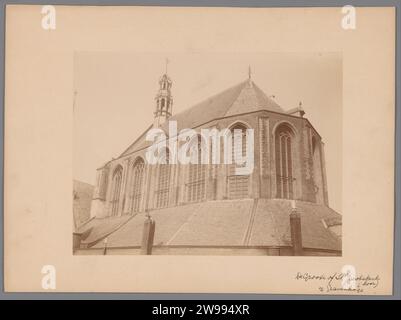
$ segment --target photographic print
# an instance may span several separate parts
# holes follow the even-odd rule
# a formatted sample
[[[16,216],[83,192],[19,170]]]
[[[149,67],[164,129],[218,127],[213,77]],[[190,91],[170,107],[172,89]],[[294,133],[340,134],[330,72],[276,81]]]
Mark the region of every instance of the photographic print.
[[[317,295],[391,295],[393,291],[395,97],[395,9],[391,7],[336,7],[274,8],[6,5],[5,75],[4,210],[4,284],[6,292],[213,293],[308,294]]]
[[[341,213],[329,207],[329,186],[333,187],[334,207],[341,208],[341,167],[342,61],[340,53],[272,54],[198,54],[176,55],[163,59],[160,54],[142,55],[86,52],[75,54],[74,139],[74,176],[74,254],[162,254],[273,255],[277,256],[302,255],[341,256]],[[110,157],[99,167],[94,155],[106,154],[109,149]],[[132,140],[116,156],[111,152],[132,136]],[[328,148],[330,153],[328,160],[332,183],[328,183],[325,152]],[[331,146],[325,146],[321,130],[329,139]],[[309,110],[313,113],[314,124],[308,118]],[[210,96],[202,97],[202,92],[214,92]],[[201,101],[191,105],[196,97]],[[90,164],[93,172],[86,171]]]

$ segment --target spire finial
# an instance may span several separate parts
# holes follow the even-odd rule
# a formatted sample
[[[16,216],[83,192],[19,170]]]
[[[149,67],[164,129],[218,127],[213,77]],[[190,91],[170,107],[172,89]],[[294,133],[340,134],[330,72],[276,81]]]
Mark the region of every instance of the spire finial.
[[[165,60],[165,74],[167,75],[168,70],[168,66],[169,60],[167,57]]]
[[[249,64],[248,71],[248,79],[251,80],[251,72],[252,74],[251,70],[251,66]]]

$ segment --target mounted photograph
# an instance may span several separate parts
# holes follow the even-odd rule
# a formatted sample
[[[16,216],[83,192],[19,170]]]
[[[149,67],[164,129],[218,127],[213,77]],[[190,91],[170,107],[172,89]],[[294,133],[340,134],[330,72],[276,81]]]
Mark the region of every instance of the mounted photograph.
[[[149,293],[353,295],[391,295],[393,291],[395,222],[395,132],[396,128],[395,71],[395,8],[389,7],[195,7],[87,5],[7,5],[5,26],[4,257],[4,289],[10,292],[69,292],[142,294]]]
[[[342,253],[341,236],[342,223],[341,208],[341,164],[337,163],[341,154],[342,60],[340,53],[314,54],[275,53],[240,55],[236,54],[177,54],[163,60],[162,54],[138,55],[127,53],[77,53],[75,57],[74,90],[74,166],[74,215],[73,246],[74,254],[211,255],[338,256]],[[329,200],[331,194],[336,210],[330,207]]]

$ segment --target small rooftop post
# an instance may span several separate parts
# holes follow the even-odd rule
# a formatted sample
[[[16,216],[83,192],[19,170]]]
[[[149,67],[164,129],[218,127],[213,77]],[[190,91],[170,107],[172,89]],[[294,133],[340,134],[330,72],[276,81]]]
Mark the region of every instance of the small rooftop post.
[[[108,239],[107,236],[104,240],[104,244],[103,255],[106,255],[107,253],[107,243]]]
[[[78,232],[73,232],[73,249],[75,250],[80,248],[82,239],[82,233]]]
[[[155,228],[155,221],[150,217],[148,210],[147,212],[146,219],[144,223],[142,240],[141,249],[141,254],[144,255],[150,255],[152,254],[152,250],[154,238]]]
[[[295,200],[291,200],[290,226],[291,234],[291,239],[293,251],[293,255],[295,256],[299,256],[303,255],[302,238],[301,223],[301,219],[300,214],[297,209]]]

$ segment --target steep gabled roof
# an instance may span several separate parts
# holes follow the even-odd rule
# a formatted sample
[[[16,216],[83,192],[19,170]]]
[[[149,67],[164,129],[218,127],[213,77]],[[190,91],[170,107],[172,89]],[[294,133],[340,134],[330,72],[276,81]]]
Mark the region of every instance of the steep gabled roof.
[[[218,94],[214,95],[184,111],[173,116],[168,120],[176,120],[178,124],[178,129],[187,128],[193,128],[208,122],[212,120],[234,115],[255,111],[264,110],[284,113],[284,110],[276,103],[271,99],[259,88],[251,81],[247,80],[229,88]]]
[[[275,102],[271,99],[251,80],[246,80],[219,93],[173,116],[168,120],[173,120],[177,121],[178,130],[185,128],[194,128],[213,120],[235,115],[263,110],[284,113],[286,112]],[[123,152],[122,156],[149,145],[144,139],[139,139]],[[167,132],[168,128],[166,122],[161,128]]]

